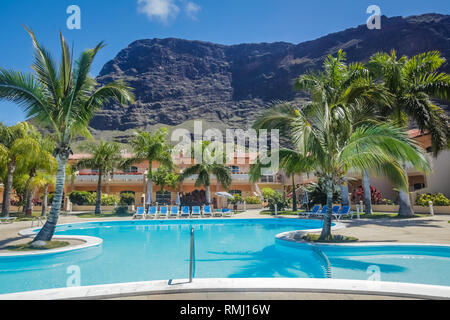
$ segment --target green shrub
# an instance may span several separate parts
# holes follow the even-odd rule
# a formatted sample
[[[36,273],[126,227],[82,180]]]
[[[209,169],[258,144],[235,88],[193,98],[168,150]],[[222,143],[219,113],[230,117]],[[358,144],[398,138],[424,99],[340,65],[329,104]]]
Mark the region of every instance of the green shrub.
[[[128,213],[128,208],[126,207],[121,206],[114,209],[114,214],[119,215],[127,215]]]
[[[101,205],[104,206],[113,206],[119,204],[120,200],[121,199],[117,196],[113,195],[102,195]]]
[[[277,204],[277,211],[282,211],[286,208],[290,207],[290,199],[287,199],[282,193],[278,192],[274,192],[269,198],[267,198],[271,211],[275,211],[275,204]]]
[[[308,193],[309,207],[311,207],[317,204],[326,205],[327,201],[327,196],[325,183],[323,179],[319,179],[318,183],[311,183],[304,186],[304,190]],[[340,190],[334,185],[333,192],[333,203],[341,203],[341,197]]]
[[[274,195],[275,193],[275,191],[271,188],[263,188],[261,191],[262,195],[264,199],[268,199]]]
[[[75,191],[71,193],[70,192],[69,198],[72,203],[76,205],[94,205],[96,201],[96,193],[90,193],[86,191]]]
[[[429,201],[432,201],[434,206],[450,206],[450,200],[445,197],[442,193],[432,194],[427,193],[425,194],[421,194],[417,196],[416,201],[416,205],[421,206],[429,206]]]
[[[232,199],[231,199],[228,201],[232,204],[239,204],[237,203],[242,202],[242,198],[240,194],[234,194]]]
[[[244,198],[244,200],[246,203],[247,204],[261,204],[261,199],[259,197],[255,196],[248,196]]]
[[[132,193],[122,193],[120,196],[120,204],[123,205],[133,205],[135,202],[135,195]]]

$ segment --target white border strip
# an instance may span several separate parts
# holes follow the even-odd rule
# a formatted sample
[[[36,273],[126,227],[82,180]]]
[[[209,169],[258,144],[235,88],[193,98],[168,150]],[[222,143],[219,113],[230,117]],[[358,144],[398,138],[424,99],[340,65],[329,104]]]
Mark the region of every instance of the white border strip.
[[[358,280],[295,278],[247,278],[243,279],[231,278],[213,278],[209,279],[195,279],[191,284],[186,280],[173,281],[170,285],[167,280],[115,284],[65,288],[44,290],[10,294],[0,295],[0,300],[61,300],[102,299],[139,296],[169,294],[182,294],[204,292],[289,292],[351,294],[368,295],[368,300],[371,295],[427,299],[450,299],[450,287],[442,286],[393,282]]]

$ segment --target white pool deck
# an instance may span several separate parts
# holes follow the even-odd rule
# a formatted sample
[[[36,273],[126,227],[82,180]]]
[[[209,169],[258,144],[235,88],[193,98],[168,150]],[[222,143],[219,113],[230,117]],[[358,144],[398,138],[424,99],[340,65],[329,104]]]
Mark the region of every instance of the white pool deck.
[[[195,279],[191,284],[186,280],[168,280],[100,285],[94,286],[65,288],[0,295],[0,300],[18,300],[85,299],[213,299],[255,299],[259,300],[284,299],[450,299],[450,287],[393,282],[333,279],[267,278],[224,279]],[[343,221],[347,228],[338,227],[334,233],[359,237],[360,241],[359,245],[373,244],[381,240],[393,244],[408,243],[413,244],[450,244],[450,216],[439,215],[439,216],[412,219],[352,220]],[[24,240],[23,236],[17,236],[19,231],[30,228],[30,222],[17,222],[10,225],[0,225],[0,250],[0,255],[16,255],[1,250],[2,245]],[[276,217],[268,215],[260,215],[258,210],[251,210],[228,219],[284,218],[297,218],[292,216]],[[123,220],[129,220],[129,218],[81,219],[75,216],[60,216],[60,224],[77,222]],[[101,245],[101,241],[95,244],[91,239],[80,239],[91,245]],[[30,235],[29,230],[23,234]]]

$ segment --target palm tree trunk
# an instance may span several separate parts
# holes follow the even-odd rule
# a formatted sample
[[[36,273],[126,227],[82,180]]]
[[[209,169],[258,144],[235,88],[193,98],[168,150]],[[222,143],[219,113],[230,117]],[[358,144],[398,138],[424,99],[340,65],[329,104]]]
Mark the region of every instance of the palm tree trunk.
[[[365,210],[365,214],[369,214],[368,215],[372,214],[371,192],[370,189],[370,179],[368,174],[366,170],[364,170],[363,173],[363,184],[364,190]]]
[[[29,178],[26,184],[26,201],[25,212],[26,216],[31,217],[32,215],[32,208],[33,202],[32,204],[33,196],[33,190],[31,187],[31,183],[32,179],[36,176],[36,170],[34,169],[30,171]]]
[[[152,197],[153,189],[153,183],[152,178],[148,178],[147,183],[147,197],[146,204],[149,206],[151,206],[153,201]]]
[[[13,177],[16,167],[16,160],[15,155],[8,164],[7,179],[6,184],[4,190],[3,199],[2,212],[2,216],[7,217],[9,217],[10,209],[10,202],[12,189],[13,181]]]
[[[293,207],[293,211],[296,212],[297,210],[297,199],[296,194],[295,181],[295,177],[296,176],[292,175],[292,195]]]
[[[399,210],[398,215],[402,217],[412,217],[414,216],[414,212],[411,203],[409,195],[409,192],[407,192],[400,190],[399,193]],[[406,169],[404,164],[403,168],[405,176],[407,177],[407,174]],[[409,189],[409,185],[408,183],[408,187]]]
[[[32,215],[32,208],[33,202],[32,204],[33,194],[33,190],[31,189],[27,189],[26,194],[26,199],[25,212],[26,216],[31,217]]]
[[[95,211],[95,215],[101,215],[102,211],[101,210],[102,189],[102,174],[103,176],[102,170],[99,170],[99,175],[98,179],[97,192],[96,204]]]
[[[44,187],[44,191],[42,205],[42,210],[41,215],[43,218],[46,214],[46,213],[48,198],[49,184],[46,184]]]
[[[56,181],[55,192],[50,213],[46,222],[44,226],[36,236],[32,242],[41,241],[50,241],[53,237],[58,220],[61,207],[63,199],[65,179],[65,172],[68,155],[57,155],[58,168],[56,177]]]
[[[349,198],[348,183],[347,179],[344,179],[344,181],[341,185],[340,187],[341,191],[341,202],[342,206],[348,206],[349,204]]]
[[[323,219],[323,226],[320,238],[322,240],[329,240],[331,237],[331,220],[332,216],[333,194],[333,184],[332,180],[326,182],[327,188],[326,190],[327,194],[327,209],[325,217]]]
[[[206,203],[208,206],[211,202],[210,187],[210,185],[206,185],[205,187],[206,191],[205,190],[206,199]]]

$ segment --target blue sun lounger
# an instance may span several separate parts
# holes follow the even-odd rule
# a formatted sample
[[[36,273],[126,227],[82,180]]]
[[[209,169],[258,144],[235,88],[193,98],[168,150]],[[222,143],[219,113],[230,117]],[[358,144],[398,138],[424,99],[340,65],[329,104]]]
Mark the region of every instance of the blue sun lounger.
[[[321,206],[319,205],[315,205],[311,211],[309,212],[305,212],[303,213],[307,216],[305,217],[309,217],[311,215],[317,215],[317,214],[319,211]]]
[[[187,217],[185,216],[189,217],[190,215],[190,207],[188,206],[183,206],[181,209],[181,217]]]
[[[163,217],[167,217],[168,212],[168,208],[167,206],[163,206],[159,208],[159,209],[158,217],[165,216]]]
[[[179,209],[178,206],[172,206],[170,212],[170,217],[178,217],[179,213]]]
[[[156,206],[152,206],[150,207],[149,207],[148,211],[147,216],[152,218],[156,218],[157,214],[157,208]]]
[[[136,213],[134,214],[132,218],[135,219],[139,217],[139,218],[144,219],[145,219],[145,207],[138,207]]]
[[[193,206],[192,208],[192,212],[191,217],[201,217],[201,211],[200,206]]]
[[[326,204],[325,207],[324,205],[320,211],[318,210],[315,212],[311,212],[311,213],[308,217],[310,216],[324,218],[322,217],[326,214],[327,208]]]
[[[338,220],[342,219],[341,218],[346,216],[350,216],[351,220],[353,217],[353,211],[352,211],[350,206],[343,206],[339,213],[333,213],[333,216]]]
[[[207,216],[212,216],[212,213],[211,206],[204,206],[203,209],[203,216],[209,215]]]
[[[223,208],[222,211],[222,215],[225,217],[230,217],[232,216],[232,212],[231,209],[227,208]]]

